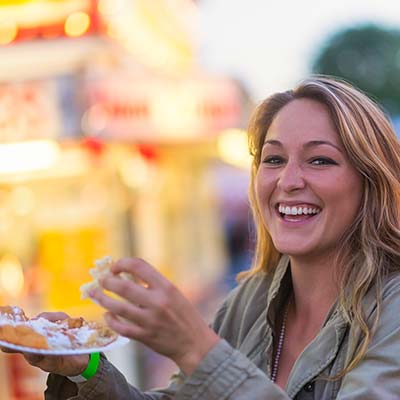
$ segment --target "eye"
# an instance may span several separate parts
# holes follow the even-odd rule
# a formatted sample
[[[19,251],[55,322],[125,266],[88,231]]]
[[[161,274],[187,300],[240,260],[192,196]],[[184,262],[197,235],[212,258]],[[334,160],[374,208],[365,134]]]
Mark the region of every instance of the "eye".
[[[284,159],[282,157],[278,156],[271,155],[264,158],[263,162],[264,164],[268,164],[274,166],[279,165],[284,162]]]
[[[313,159],[309,162],[314,165],[338,165],[337,162],[327,157],[318,157]]]

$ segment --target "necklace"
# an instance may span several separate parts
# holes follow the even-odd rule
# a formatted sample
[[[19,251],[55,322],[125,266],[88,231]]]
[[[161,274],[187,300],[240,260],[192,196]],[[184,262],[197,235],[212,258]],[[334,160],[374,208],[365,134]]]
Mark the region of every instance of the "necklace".
[[[279,365],[280,358],[282,350],[285,337],[286,325],[288,313],[289,309],[290,301],[289,301],[286,307],[284,314],[280,331],[275,356],[271,373],[271,380],[275,383],[276,381]]]

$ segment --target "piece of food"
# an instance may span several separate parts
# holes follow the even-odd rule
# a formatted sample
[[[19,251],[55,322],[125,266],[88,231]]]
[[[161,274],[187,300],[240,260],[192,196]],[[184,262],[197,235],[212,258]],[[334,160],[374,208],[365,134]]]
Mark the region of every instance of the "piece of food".
[[[49,321],[43,318],[29,319],[21,308],[12,306],[0,307],[0,340],[14,344],[37,349],[47,349],[58,350],[102,347],[113,342],[119,336],[104,324],[99,322],[90,322],[86,321],[82,318],[69,318],[54,322]]]
[[[88,283],[84,284],[80,287],[81,295],[81,299],[85,299],[89,297],[89,292],[94,289],[100,287],[99,279],[100,279],[110,273],[110,268],[113,264],[113,260],[111,256],[106,256],[98,260],[94,260],[95,267],[89,270],[89,272],[94,279],[94,280]]]

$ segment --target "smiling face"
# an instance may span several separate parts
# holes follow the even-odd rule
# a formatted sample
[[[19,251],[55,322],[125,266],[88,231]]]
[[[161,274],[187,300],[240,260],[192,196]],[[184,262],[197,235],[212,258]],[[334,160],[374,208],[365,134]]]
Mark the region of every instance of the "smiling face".
[[[355,219],[361,203],[363,183],[361,177],[350,163],[340,139],[330,118],[328,109],[321,103],[308,99],[295,99],[285,106],[278,112],[267,132],[255,181],[255,187],[257,203],[268,231],[277,250],[285,254],[302,257],[331,255],[338,244],[344,232]]]

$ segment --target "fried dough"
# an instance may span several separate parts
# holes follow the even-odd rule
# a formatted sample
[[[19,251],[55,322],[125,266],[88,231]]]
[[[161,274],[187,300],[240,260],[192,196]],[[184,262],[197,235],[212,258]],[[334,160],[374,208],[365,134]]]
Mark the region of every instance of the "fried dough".
[[[75,318],[69,318],[54,322],[49,321],[43,318],[37,318],[29,319],[21,308],[9,306],[0,307],[0,340],[14,344],[37,349],[76,349],[85,348],[102,347],[116,340],[118,335],[103,323],[99,322],[88,322],[83,317]]]

